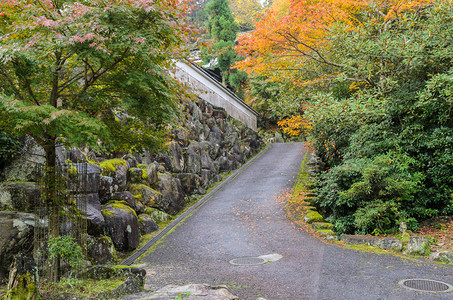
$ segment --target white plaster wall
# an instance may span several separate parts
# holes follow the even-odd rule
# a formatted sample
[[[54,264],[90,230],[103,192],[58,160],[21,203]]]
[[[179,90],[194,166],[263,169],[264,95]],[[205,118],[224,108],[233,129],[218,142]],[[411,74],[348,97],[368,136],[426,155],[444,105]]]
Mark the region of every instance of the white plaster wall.
[[[258,113],[255,111],[233,93],[219,83],[203,70],[189,63],[177,62],[174,74],[177,79],[192,86],[192,87],[199,97],[215,106],[224,108],[230,116],[242,122],[254,130],[257,131],[257,117]]]

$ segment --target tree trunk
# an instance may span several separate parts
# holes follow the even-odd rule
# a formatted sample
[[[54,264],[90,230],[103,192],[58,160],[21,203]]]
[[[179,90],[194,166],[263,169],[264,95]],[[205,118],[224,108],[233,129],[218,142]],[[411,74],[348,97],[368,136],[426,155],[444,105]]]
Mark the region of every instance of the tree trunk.
[[[59,237],[59,208],[60,206],[58,202],[58,185],[59,181],[57,177],[58,175],[56,156],[56,141],[55,137],[48,137],[45,147],[44,147],[46,155],[46,171],[45,188],[46,202],[49,208],[51,214],[50,217],[50,231],[49,233],[51,237]],[[59,282],[59,258],[54,258],[51,262],[51,266],[49,271],[49,280],[53,282]]]
[[[36,285],[36,274],[37,270],[32,257],[24,255],[22,252],[15,256],[10,272],[8,286],[8,291],[5,299],[9,300],[20,299],[29,300],[33,300],[38,299],[38,293]]]

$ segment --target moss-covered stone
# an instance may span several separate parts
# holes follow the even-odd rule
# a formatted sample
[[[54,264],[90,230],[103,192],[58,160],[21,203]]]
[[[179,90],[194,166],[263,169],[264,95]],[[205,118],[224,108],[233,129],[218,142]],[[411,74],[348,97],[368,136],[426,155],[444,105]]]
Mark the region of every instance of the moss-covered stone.
[[[139,227],[141,235],[145,235],[158,230],[159,228],[158,224],[148,215],[146,214],[140,214],[138,218],[139,223]]]
[[[304,216],[304,221],[309,224],[311,224],[315,222],[321,222],[323,221],[323,217],[316,211],[310,210],[308,210],[305,217]]]
[[[333,224],[325,222],[314,222],[313,224],[312,222],[312,227],[316,229],[320,229],[323,230],[321,229],[333,230],[334,227]]]
[[[38,295],[36,287],[34,281],[33,277],[30,273],[26,273],[22,275],[21,275],[19,279],[19,284],[15,287],[10,290],[9,290],[4,299],[9,300],[33,300],[38,299]]]
[[[110,237],[106,236],[96,237],[88,236],[87,243],[87,256],[90,261],[93,265],[96,264],[104,264],[112,262],[117,260],[117,253],[113,243]]]
[[[174,218],[172,216],[166,213],[154,208],[146,207],[145,209],[145,213],[151,217],[156,223],[163,223],[169,221]]]
[[[453,264],[453,252],[449,251],[442,251],[434,253],[433,252],[430,256],[430,257],[431,260],[445,263],[449,264]]]
[[[142,178],[146,180],[148,179],[148,165],[144,164],[138,164],[137,167],[138,168],[142,170],[143,171],[142,175]]]
[[[428,238],[424,236],[411,236],[408,243],[404,253],[410,255],[424,256],[428,256],[431,252],[430,243]]]
[[[321,235],[324,236],[334,236],[335,234],[332,230],[328,229],[318,229],[316,232]]]
[[[130,185],[129,186],[129,190],[137,201],[141,201],[144,205],[152,207],[153,206],[159,203],[163,195],[159,192],[146,185],[142,184],[132,184]]]
[[[116,159],[105,160],[100,163],[99,165],[102,171],[102,175],[105,176],[107,176],[113,173],[117,170],[117,166],[120,165],[127,167],[127,163],[125,160],[116,158]]]
[[[137,215],[135,211],[129,206],[128,206],[126,201],[112,201],[110,202],[109,203],[110,207],[114,209],[118,209],[122,210],[126,212],[130,212],[134,214],[137,218]]]
[[[106,205],[102,211],[105,219],[105,234],[111,238],[116,250],[123,251],[135,250],[139,243],[139,231],[138,218],[136,212],[131,208],[123,203],[114,201]],[[114,211],[114,215],[110,214]],[[106,214],[107,211],[111,213]]]

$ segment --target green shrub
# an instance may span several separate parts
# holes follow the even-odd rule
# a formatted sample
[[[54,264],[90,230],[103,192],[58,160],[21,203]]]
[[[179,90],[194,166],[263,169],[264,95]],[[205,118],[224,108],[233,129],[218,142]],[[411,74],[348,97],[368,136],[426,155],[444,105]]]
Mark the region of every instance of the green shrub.
[[[13,137],[5,132],[0,131],[0,172],[5,166],[5,165],[20,153],[21,147],[22,145],[18,139]]]
[[[321,176],[318,191],[318,197],[315,204],[322,208],[325,214],[330,215],[329,219],[340,233],[386,233],[397,229],[399,222],[411,217],[410,208],[415,205],[414,197],[421,187],[421,174],[411,172],[410,167],[413,160],[404,154],[389,152],[388,154],[370,158],[366,158],[346,160],[340,165]]]
[[[71,237],[66,235],[55,237],[50,237],[48,243],[49,255],[50,259],[53,259],[59,257],[74,269],[76,270],[81,267],[84,259],[82,249],[77,243],[75,239]]]

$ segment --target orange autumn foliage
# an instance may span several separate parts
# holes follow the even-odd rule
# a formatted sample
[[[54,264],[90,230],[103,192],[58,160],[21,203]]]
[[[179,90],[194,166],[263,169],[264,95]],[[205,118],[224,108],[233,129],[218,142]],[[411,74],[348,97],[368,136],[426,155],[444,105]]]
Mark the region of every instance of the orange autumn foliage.
[[[273,80],[290,80],[297,84],[306,83],[306,77],[304,82],[297,80],[297,73],[302,72],[310,75],[315,81],[331,76],[342,66],[336,63],[334,55],[329,52],[329,34],[335,26],[341,25],[346,30],[354,30],[362,24],[359,18],[362,13],[366,13],[374,17],[389,20],[395,18],[403,11],[419,7],[432,1],[425,0],[383,0],[379,1],[373,0],[279,0],[277,5],[267,12],[261,20],[256,23],[256,31],[240,36],[239,45],[234,49],[246,59],[236,63],[235,67],[246,72],[266,76]],[[290,4],[286,14],[281,13],[286,10],[280,8],[285,6],[285,2]],[[315,67],[323,64],[327,69]]]
[[[284,132],[285,133],[290,136],[298,136],[311,130],[313,126],[313,124],[307,121],[303,116],[299,115],[294,115],[290,117],[277,122],[278,125]]]

